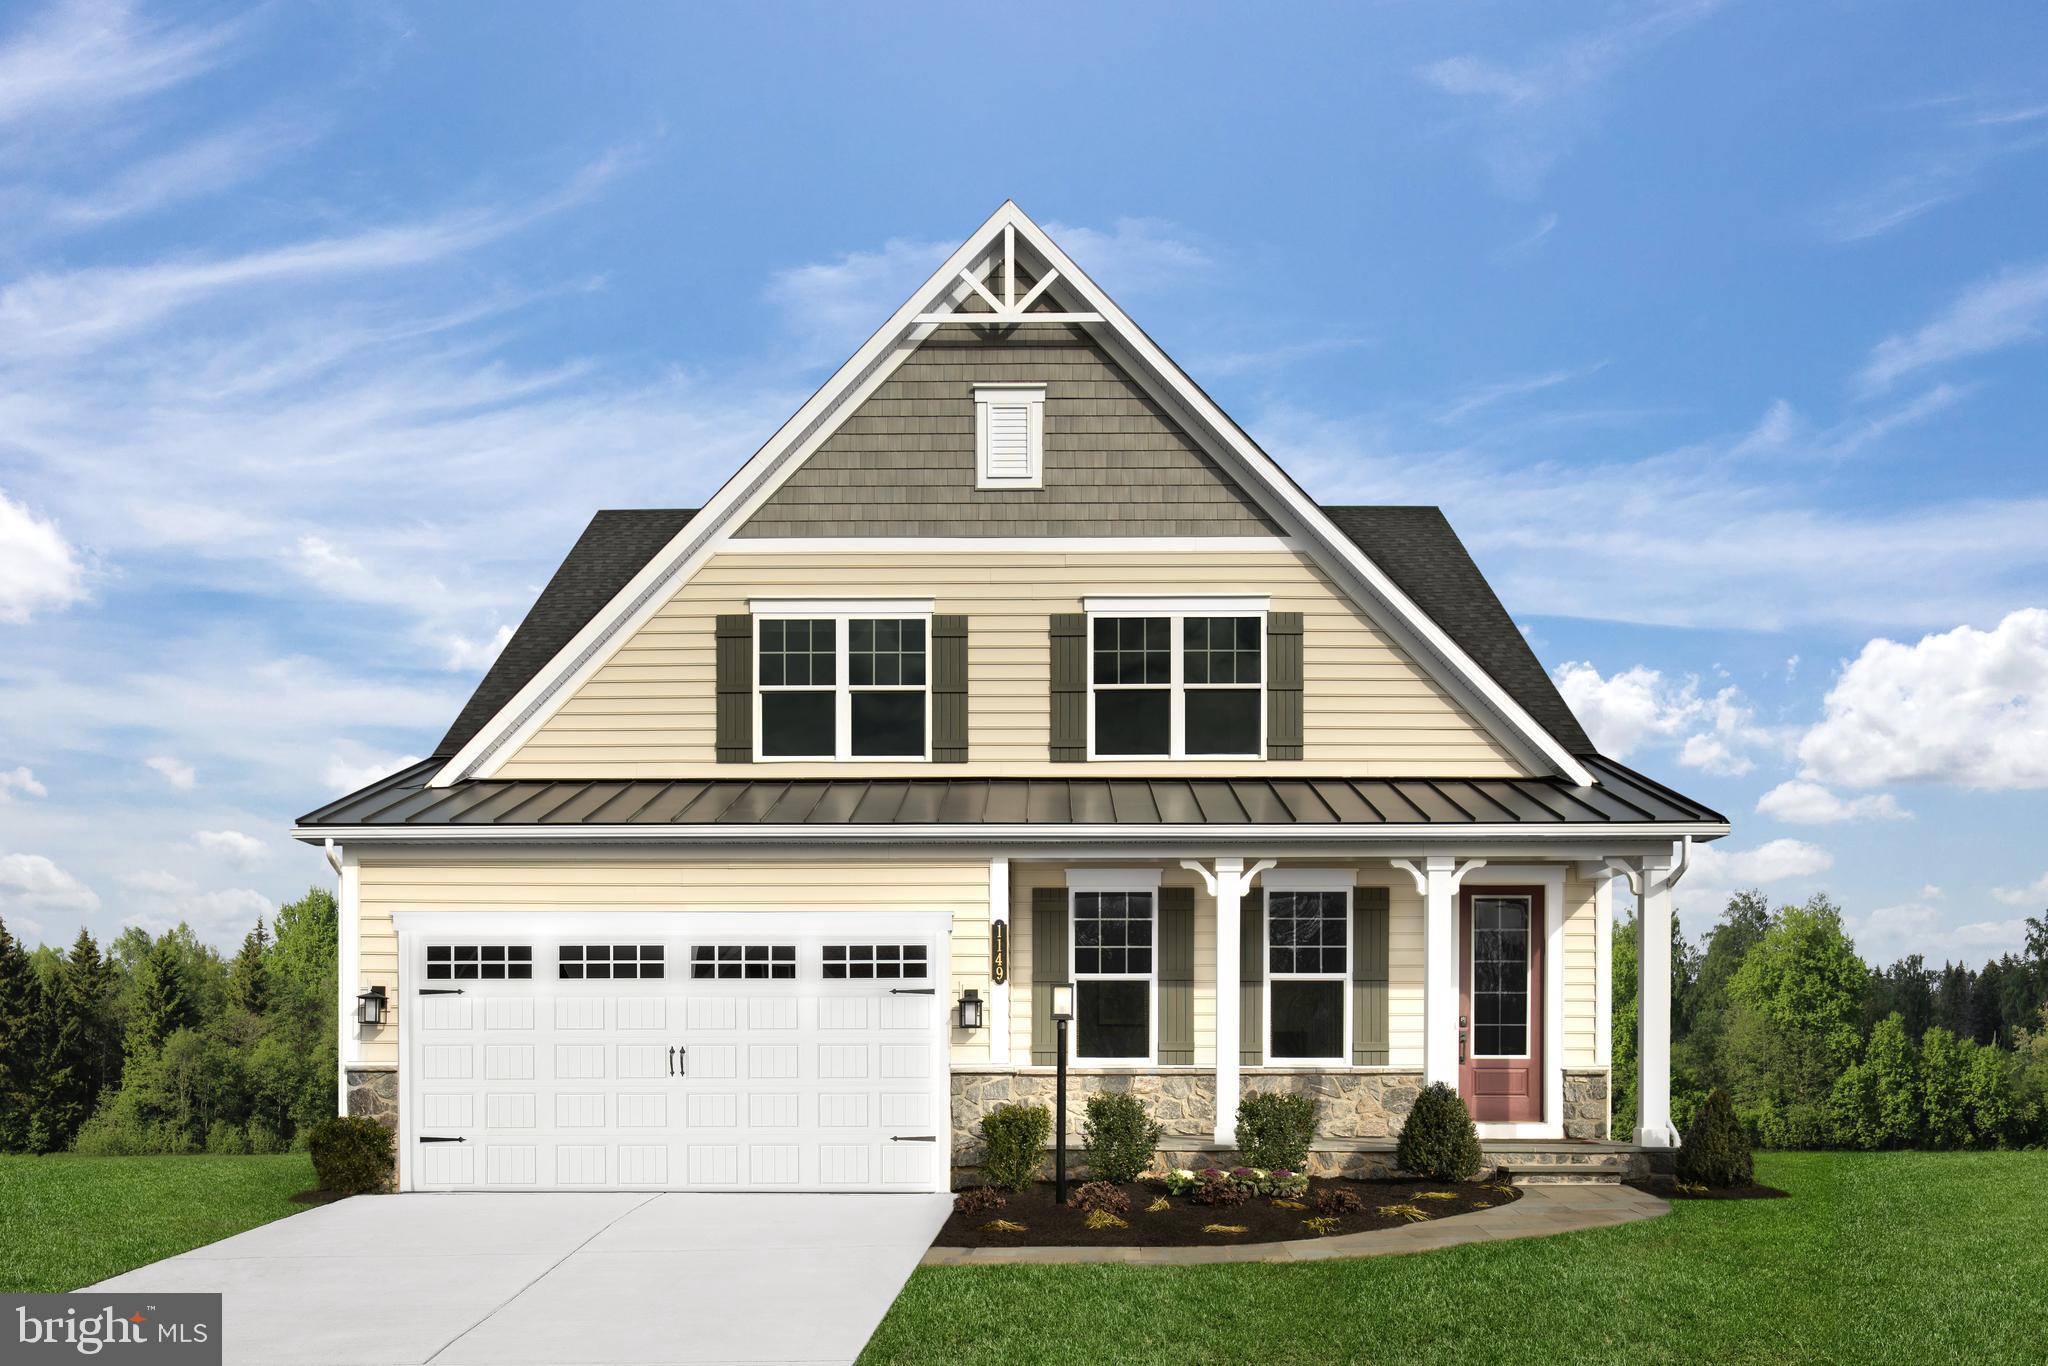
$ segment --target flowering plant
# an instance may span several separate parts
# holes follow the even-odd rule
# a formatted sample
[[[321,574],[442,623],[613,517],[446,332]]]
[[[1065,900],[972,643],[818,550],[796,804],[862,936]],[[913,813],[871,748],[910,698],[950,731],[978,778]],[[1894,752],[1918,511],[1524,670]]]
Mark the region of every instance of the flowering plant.
[[[1169,1193],[1175,1195],[1188,1195],[1203,1184],[1203,1176],[1190,1169],[1184,1168],[1175,1168],[1169,1170],[1163,1179],[1163,1184]]]

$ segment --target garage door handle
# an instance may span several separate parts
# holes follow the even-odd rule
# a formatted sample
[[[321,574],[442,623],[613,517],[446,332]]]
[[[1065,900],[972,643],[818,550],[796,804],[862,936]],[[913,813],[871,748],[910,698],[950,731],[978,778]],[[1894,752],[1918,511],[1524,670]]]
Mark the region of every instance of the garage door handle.
[[[890,994],[895,995],[911,994],[930,995],[935,995],[935,988],[928,987],[926,988],[899,988],[891,989]]]
[[[423,996],[433,996],[455,994],[464,994],[463,989],[447,988],[439,989],[418,989],[417,994]]]
[[[680,1077],[687,1077],[687,1046],[676,1049]]]
[[[937,1142],[936,1135],[915,1135],[911,1136],[893,1135],[890,1141],[895,1142]]]
[[[417,1141],[421,1143],[447,1143],[451,1142],[458,1143],[466,1142],[466,1138],[462,1137],[436,1136],[420,1136]]]

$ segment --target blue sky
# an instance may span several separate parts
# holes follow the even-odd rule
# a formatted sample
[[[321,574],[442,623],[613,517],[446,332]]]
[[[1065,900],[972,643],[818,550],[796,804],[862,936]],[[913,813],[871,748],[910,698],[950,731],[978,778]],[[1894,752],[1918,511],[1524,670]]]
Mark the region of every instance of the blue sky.
[[[2021,917],[2048,907],[2048,386],[2048,19],[2034,6],[1671,4],[1288,7],[1044,6],[1004,21],[937,6],[634,7],[428,4],[131,7],[73,2],[0,7],[0,916],[29,939],[185,920],[223,944],[325,870],[283,834],[291,816],[430,747],[593,508],[700,501],[998,202],[1014,196],[1307,487],[1326,500],[1441,503],[1603,746],[1736,818],[1679,893],[1689,928],[1706,925],[1731,886],[1838,897],[1867,956],[1981,956],[2019,946]]]

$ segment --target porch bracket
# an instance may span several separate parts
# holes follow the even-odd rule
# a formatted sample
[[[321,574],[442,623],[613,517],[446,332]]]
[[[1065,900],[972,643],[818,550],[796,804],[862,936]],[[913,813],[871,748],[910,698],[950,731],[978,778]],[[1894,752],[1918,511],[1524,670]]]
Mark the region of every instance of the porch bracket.
[[[1181,866],[1196,873],[1216,902],[1216,950],[1215,1041],[1216,1090],[1214,1140],[1219,1144],[1234,1145],[1236,1111],[1241,1095],[1241,1084],[1240,937],[1242,899],[1255,877],[1276,865],[1277,859],[1263,859],[1246,868],[1243,858],[1217,857],[1210,868],[1197,860],[1181,859]]]

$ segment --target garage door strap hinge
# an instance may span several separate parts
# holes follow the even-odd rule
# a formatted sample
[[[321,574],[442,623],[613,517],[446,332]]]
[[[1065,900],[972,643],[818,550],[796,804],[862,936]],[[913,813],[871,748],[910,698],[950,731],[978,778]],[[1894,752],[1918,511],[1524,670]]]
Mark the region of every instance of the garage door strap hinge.
[[[418,1136],[418,1143],[461,1143],[466,1142],[466,1138],[458,1136]]]
[[[909,994],[936,995],[935,988],[928,987],[924,988],[897,988],[891,989],[890,994],[897,995]]]
[[[417,990],[417,994],[423,996],[433,996],[453,994],[464,994],[464,990],[457,988],[425,988]]]
[[[936,1142],[938,1138],[934,1135],[891,1135],[891,1142]]]

